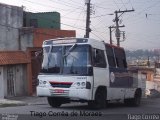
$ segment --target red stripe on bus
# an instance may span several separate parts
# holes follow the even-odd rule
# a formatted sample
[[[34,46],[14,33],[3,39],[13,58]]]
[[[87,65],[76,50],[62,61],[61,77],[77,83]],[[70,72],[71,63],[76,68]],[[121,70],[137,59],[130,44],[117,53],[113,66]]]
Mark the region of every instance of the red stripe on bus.
[[[72,84],[74,82],[58,82],[50,81],[51,84]]]

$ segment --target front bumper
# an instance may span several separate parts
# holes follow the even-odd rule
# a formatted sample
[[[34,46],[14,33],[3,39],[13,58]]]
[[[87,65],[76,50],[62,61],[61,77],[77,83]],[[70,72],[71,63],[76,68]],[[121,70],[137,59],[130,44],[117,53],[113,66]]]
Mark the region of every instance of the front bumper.
[[[64,97],[72,99],[81,100],[92,100],[92,93],[91,89],[84,89],[68,88],[53,88],[39,87],[38,85],[37,90],[37,96],[42,96],[51,97],[49,96],[58,97]]]

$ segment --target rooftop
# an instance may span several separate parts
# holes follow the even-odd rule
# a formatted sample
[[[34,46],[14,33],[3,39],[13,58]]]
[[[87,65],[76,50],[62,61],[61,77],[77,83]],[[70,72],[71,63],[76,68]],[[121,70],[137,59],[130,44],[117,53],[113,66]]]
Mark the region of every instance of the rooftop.
[[[27,54],[25,52],[21,51],[0,51],[0,65],[16,64],[22,64],[29,63],[29,59],[27,58]]]

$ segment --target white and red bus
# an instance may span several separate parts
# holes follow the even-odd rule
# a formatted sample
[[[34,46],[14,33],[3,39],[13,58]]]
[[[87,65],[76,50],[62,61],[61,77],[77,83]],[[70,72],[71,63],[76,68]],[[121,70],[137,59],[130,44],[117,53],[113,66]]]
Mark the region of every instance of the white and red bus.
[[[43,59],[42,68],[40,74],[38,75],[38,79],[39,83],[37,87],[37,95],[40,96],[47,97],[49,104],[53,107],[58,107],[62,105],[71,101],[88,102],[89,107],[100,108],[104,108],[107,102],[107,101],[118,100],[124,100],[125,103],[130,104],[137,106],[140,104],[142,93],[142,88],[138,84],[138,79],[134,79],[131,73],[128,72],[125,53],[123,48],[104,43],[104,42],[88,38],[62,38],[60,39],[52,39],[44,41],[43,46]]]

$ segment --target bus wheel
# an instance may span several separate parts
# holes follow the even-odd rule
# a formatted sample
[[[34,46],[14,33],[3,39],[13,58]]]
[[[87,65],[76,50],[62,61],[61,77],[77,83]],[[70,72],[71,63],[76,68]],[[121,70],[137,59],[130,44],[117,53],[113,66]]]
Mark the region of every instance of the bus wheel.
[[[95,109],[101,109],[106,107],[106,92],[102,90],[99,90],[96,92],[95,99],[94,101],[89,101],[88,104],[89,107]]]
[[[126,105],[131,106],[135,106],[135,107],[140,105],[141,101],[141,91],[140,90],[136,90],[134,97],[135,98],[129,99],[125,99],[124,102]]]
[[[48,102],[50,106],[55,107],[60,107],[62,103],[60,99],[59,98],[51,97],[47,97]]]
[[[135,93],[135,95],[133,99],[132,98],[132,102],[133,106],[139,106],[141,102],[141,91],[137,90]]]

